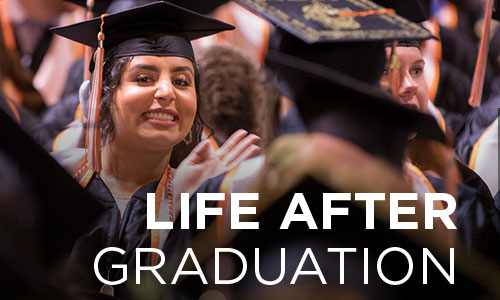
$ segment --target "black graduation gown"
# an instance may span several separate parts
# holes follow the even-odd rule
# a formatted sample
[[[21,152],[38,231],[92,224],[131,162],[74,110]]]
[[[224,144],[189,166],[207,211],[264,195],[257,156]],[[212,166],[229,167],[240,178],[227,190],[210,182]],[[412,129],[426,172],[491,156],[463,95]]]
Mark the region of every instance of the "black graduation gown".
[[[500,110],[489,105],[496,105],[500,104],[500,97],[497,96],[492,98],[487,106],[483,106],[476,108],[466,116],[455,134],[455,144],[454,149],[456,158],[465,165],[468,165],[473,147],[490,124],[494,122],[496,118],[500,115]]]
[[[59,133],[69,124],[74,120],[75,113],[79,104],[79,99],[78,92],[76,92],[68,95],[60,101],[47,109],[42,116],[37,133],[37,139],[43,142],[43,147],[48,151],[52,151],[53,142]]]
[[[52,146],[55,139],[60,132],[69,124],[74,120],[75,113],[79,104],[79,88],[83,81],[83,74],[84,60],[79,58],[70,68],[62,94],[60,98],[60,101],[46,109],[41,118],[37,135],[40,140],[43,141],[43,147],[49,151],[53,151]]]
[[[110,252],[102,257],[99,263],[99,269],[102,276],[106,279],[109,270],[109,280],[115,281],[123,277],[123,270],[111,268],[112,264],[126,264],[129,274],[128,279],[125,283],[114,286],[115,296],[126,299],[130,297],[127,285],[135,285],[134,277],[136,262],[136,248],[151,248],[151,232],[146,228],[147,222],[147,208],[146,203],[147,193],[155,193],[158,182],[152,182],[142,187],[132,195],[121,218],[118,207],[110,191],[99,176],[96,173],[88,184],[86,189],[98,199],[106,209],[101,217],[77,242],[74,247],[68,271],[71,276],[75,276],[81,280],[79,288],[85,294],[98,292],[103,284],[97,278],[94,272],[94,260],[97,254],[106,247],[119,247],[127,252],[123,255],[114,252]],[[167,258],[177,256],[179,251],[183,249],[190,236],[189,230],[174,229],[170,233],[162,250]],[[150,266],[150,254],[140,257],[141,266]]]
[[[495,207],[495,203],[488,190],[474,188],[471,184],[471,177],[469,176],[469,180],[457,185],[457,205],[456,214],[458,234],[467,249],[474,249],[483,254],[490,259],[500,263],[500,211]],[[445,183],[443,179],[435,177],[425,174],[437,192],[445,192]]]
[[[456,66],[444,60],[439,63],[440,70],[439,73],[439,82],[434,104],[438,107],[444,109],[449,112],[464,115],[472,110],[472,107],[468,105],[468,100],[470,93],[470,89],[472,82],[472,77],[467,74]]]

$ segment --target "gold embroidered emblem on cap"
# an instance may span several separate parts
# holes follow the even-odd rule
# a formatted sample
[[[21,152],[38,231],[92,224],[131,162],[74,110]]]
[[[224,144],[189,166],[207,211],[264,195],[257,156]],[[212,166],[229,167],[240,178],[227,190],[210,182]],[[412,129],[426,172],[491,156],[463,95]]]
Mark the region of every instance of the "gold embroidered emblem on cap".
[[[327,4],[317,1],[313,1],[312,4],[303,6],[302,11],[304,15],[304,20],[312,20],[322,24],[325,28],[338,30],[345,29],[356,29],[360,28],[360,24],[354,20],[354,17],[339,17],[340,12],[349,12],[353,11],[349,8],[335,8]]]

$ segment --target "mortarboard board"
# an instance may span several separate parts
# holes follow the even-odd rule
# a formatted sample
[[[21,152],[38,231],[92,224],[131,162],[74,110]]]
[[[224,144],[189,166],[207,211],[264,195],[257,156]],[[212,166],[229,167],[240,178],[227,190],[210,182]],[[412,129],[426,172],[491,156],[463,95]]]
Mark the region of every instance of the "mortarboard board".
[[[426,39],[430,37],[430,33],[419,25],[408,21],[395,13],[393,9],[387,9],[371,1],[365,0],[306,1],[298,1],[288,0],[284,1],[276,0],[261,1],[253,0],[240,0],[241,3],[253,10],[272,23],[307,43],[328,42],[353,42],[399,40],[408,38],[419,39]]]
[[[233,26],[205,16],[167,2],[160,1],[140,6],[124,11],[107,15],[102,18],[98,17],[90,20],[62,27],[52,28],[51,32],[96,49],[98,42],[97,35],[100,31],[101,23],[103,21],[103,31],[105,35],[104,46],[106,50],[106,57],[112,56],[116,57],[140,55],[169,56],[178,56],[187,58],[194,62],[194,54],[189,41],[226,30],[233,30]]]

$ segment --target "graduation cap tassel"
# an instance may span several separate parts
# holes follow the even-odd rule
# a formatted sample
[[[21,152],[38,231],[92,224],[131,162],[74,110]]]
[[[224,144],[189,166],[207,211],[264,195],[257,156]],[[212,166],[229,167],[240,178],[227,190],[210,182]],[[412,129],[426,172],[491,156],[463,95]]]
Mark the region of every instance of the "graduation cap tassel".
[[[89,106],[89,113],[87,121],[86,141],[87,161],[88,168],[93,171],[99,173],[101,169],[101,146],[100,131],[99,108],[101,96],[103,74],[104,52],[103,43],[105,37],[103,31],[104,18],[105,14],[101,15],[101,29],[98,35],[98,47],[94,54],[94,60],[95,64],[94,75],[92,83],[91,96]]]
[[[87,0],[86,20],[90,20],[94,17],[93,10],[94,4],[94,0]],[[88,46],[84,46],[84,66],[89,66],[92,55],[92,49]],[[83,72],[83,81],[85,81],[90,79],[90,73],[88,69],[89,68],[84,68]]]
[[[482,35],[480,43],[480,46],[476,63],[474,75],[470,94],[468,102],[470,106],[475,107],[480,106],[482,94],[488,51],[490,39],[490,31],[491,21],[493,9],[493,0],[487,0],[484,17],[484,21],[482,31]]]

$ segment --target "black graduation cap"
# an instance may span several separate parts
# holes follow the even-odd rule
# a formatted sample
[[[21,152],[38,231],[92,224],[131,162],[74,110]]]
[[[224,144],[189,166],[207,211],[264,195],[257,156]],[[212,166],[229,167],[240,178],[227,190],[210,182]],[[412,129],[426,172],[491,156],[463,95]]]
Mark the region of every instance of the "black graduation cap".
[[[99,17],[86,21],[62,27],[52,28],[52,32],[77,42],[96,48],[98,44],[97,35],[103,22],[103,32],[105,36],[104,45],[106,52],[106,58],[111,56],[118,57],[140,55],[169,56],[178,56],[187,58],[194,62],[194,54],[189,41],[226,30],[231,30],[235,27],[225,23],[205,16],[167,2],[159,1],[116,13],[110,14],[103,17]]]
[[[430,17],[431,13],[431,0],[407,0],[403,1],[399,0],[372,0],[381,6],[394,9],[397,13],[399,15],[413,22],[417,22],[418,23],[426,21]]]
[[[390,161],[400,165],[402,160],[400,146],[406,142],[409,133],[416,132],[419,136],[436,140],[445,143],[445,138],[435,119],[431,116],[403,106],[398,103],[378,87],[361,81],[319,64],[286,54],[270,50],[266,58],[266,64],[275,71],[280,79],[285,81],[290,89],[292,99],[296,102],[300,112],[309,130],[330,133],[343,137],[370,152],[384,155]],[[322,122],[321,117],[328,116],[329,111],[333,112],[332,116],[340,121],[334,127],[329,123]]]
[[[255,0],[240,0],[241,3],[247,6],[275,25],[284,29],[293,35],[307,43],[328,42],[353,42],[399,40],[408,38],[419,39],[426,39],[430,37],[430,33],[419,25],[408,21],[395,13],[393,9],[387,9],[369,0],[327,0],[321,1],[317,0],[305,1],[283,0],[269,0],[265,1]]]
[[[428,20],[431,15],[431,0],[410,0],[406,1],[390,0],[372,0],[374,1],[382,6],[394,9],[398,14],[407,19],[413,22],[421,23]],[[422,39],[405,39],[403,40],[398,40],[398,46],[405,47],[415,47],[420,48],[420,43],[418,42]],[[428,38],[433,38],[437,40],[439,39],[433,35]],[[390,47],[391,43],[389,42],[385,45]]]
[[[113,0],[94,0],[94,5],[92,9],[92,11],[95,15],[99,15],[105,13],[107,10],[112,1]],[[87,0],[65,0],[65,1],[71,2],[78,5],[83,7],[87,7]]]

